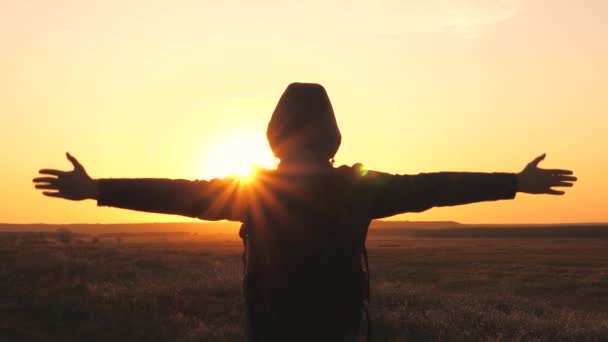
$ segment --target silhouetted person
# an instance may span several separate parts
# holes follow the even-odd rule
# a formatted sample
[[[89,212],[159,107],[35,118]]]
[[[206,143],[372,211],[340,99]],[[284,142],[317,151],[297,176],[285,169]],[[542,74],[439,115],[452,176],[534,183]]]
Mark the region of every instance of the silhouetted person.
[[[341,137],[330,101],[324,88],[317,84],[294,83],[289,85],[280,99],[268,126],[267,135],[271,148],[280,162],[276,170],[259,169],[253,181],[243,182],[237,176],[211,180],[129,179],[91,179],[74,156],[66,155],[75,168],[72,172],[47,169],[39,170],[45,176],[34,179],[37,189],[44,189],[47,196],[76,200],[95,199],[98,205],[158,213],[176,214],[208,220],[227,220],[244,222],[240,233],[245,243],[246,272],[244,286],[247,319],[246,336],[251,341],[355,341],[359,333],[368,296],[368,283],[365,244],[368,227],[372,220],[408,212],[419,212],[435,207],[514,198],[517,192],[560,195],[564,193],[551,187],[570,187],[576,179],[569,170],[547,170],[536,167],[545,155],[536,158],[519,173],[486,173],[444,172],[413,175],[396,175],[366,170],[360,165],[333,167],[333,158],[341,143]],[[378,151],[391,156],[396,151]]]

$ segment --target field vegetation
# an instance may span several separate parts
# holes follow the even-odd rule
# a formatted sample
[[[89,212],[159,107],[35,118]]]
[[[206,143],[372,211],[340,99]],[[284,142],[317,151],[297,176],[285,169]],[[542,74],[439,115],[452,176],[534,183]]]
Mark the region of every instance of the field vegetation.
[[[373,341],[608,341],[608,228],[598,227],[507,228],[433,227],[427,229],[390,227],[373,229],[368,240],[372,281]],[[241,243],[234,234],[153,233],[147,234],[87,234],[63,229],[53,231],[0,233],[0,341],[242,341]],[[562,233],[579,229],[580,236]]]

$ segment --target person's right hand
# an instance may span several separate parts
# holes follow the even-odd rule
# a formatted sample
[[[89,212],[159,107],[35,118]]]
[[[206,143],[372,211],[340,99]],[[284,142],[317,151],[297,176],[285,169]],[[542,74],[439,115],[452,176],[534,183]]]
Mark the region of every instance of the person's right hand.
[[[69,171],[64,171],[53,169],[40,169],[39,174],[47,176],[34,178],[35,188],[43,190],[43,195],[47,196],[67,199],[72,200],[97,199],[98,189],[97,181],[91,178],[87,173],[82,165],[71,154],[66,153],[67,158],[72,164],[75,170]]]

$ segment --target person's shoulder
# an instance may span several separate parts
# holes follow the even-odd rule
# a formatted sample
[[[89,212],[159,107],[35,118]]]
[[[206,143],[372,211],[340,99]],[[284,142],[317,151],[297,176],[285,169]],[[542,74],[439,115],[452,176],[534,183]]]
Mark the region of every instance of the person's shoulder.
[[[367,168],[361,163],[356,163],[350,166],[345,165],[335,168],[336,172],[342,176],[350,177],[352,179],[356,181],[369,182],[369,181],[376,182],[379,180],[385,180],[389,179],[395,175],[388,173],[379,171],[371,170]]]
[[[353,177],[351,178],[357,179],[362,177],[366,175],[367,171],[362,163],[355,163],[355,164],[348,166],[350,165],[342,165],[334,169],[336,173],[342,176]]]
[[[251,174],[247,177],[246,177],[248,181],[254,180],[258,183],[263,183],[271,180],[272,179],[277,177],[278,175],[277,169],[270,169],[260,166],[254,165],[252,169]]]
[[[350,171],[355,169],[359,169],[363,168],[363,164],[361,163],[354,163],[356,164],[348,165],[341,165],[337,167],[334,169],[342,172]]]

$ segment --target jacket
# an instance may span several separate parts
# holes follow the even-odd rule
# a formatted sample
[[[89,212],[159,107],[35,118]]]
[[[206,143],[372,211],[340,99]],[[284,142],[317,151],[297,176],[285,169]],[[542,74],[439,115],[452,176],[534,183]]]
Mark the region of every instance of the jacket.
[[[359,256],[363,253],[369,224],[373,220],[408,212],[421,212],[434,207],[459,205],[469,203],[515,198],[517,185],[515,173],[442,172],[413,175],[398,175],[366,170],[360,165],[334,167],[329,165],[309,170],[295,169],[280,165],[277,170],[259,170],[252,181],[244,181],[236,177],[209,180],[155,179],[99,179],[98,205],[150,212],[182,215],[207,220],[227,220],[244,222],[255,230],[244,232],[244,240],[256,253],[248,253],[246,274],[248,286],[245,290],[249,315],[254,316],[253,329],[257,340],[266,341],[295,340],[323,340],[318,337],[323,335],[328,341],[349,334],[349,329],[357,329],[361,320],[361,301],[366,290],[360,281],[349,279],[349,275],[364,276]]]

